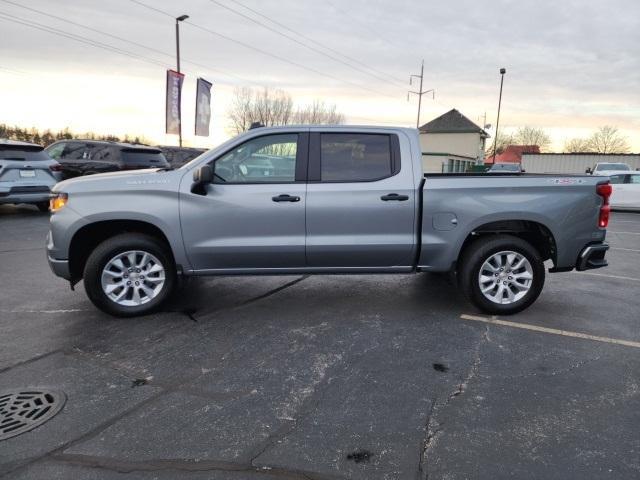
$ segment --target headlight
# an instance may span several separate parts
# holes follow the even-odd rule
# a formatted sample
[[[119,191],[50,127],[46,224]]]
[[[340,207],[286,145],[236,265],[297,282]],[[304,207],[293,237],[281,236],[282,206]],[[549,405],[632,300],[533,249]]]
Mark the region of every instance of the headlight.
[[[68,194],[59,192],[60,193],[54,193],[50,200],[50,211],[55,212],[59,210],[67,204],[68,198]]]

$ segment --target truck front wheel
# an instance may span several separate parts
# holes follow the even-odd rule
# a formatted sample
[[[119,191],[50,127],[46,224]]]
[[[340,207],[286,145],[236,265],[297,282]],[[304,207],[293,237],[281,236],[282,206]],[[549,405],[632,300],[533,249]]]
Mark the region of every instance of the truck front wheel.
[[[83,278],[86,292],[90,300],[101,310],[115,316],[128,317],[146,314],[156,310],[171,294],[176,282],[176,271],[174,263],[164,244],[151,236],[135,233],[127,233],[110,238],[99,244],[88,257],[84,270]]]
[[[524,240],[514,236],[501,234],[484,236],[470,244],[463,253],[458,272],[458,281],[463,294],[477,307],[487,314],[514,314],[527,308],[537,299],[543,288],[545,277],[544,263],[538,251],[530,244]]]

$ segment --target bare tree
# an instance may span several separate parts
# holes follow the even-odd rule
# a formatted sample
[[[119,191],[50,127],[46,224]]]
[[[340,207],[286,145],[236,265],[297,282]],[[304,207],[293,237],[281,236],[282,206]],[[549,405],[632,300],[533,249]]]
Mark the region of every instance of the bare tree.
[[[251,88],[243,87],[235,90],[231,107],[228,112],[228,116],[232,124],[231,128],[236,133],[240,133],[249,129],[254,122],[258,122],[266,126],[281,125],[286,125],[290,123],[292,117],[293,107],[293,103],[291,97],[285,92],[281,90],[272,91],[265,87],[262,91],[255,91]]]
[[[626,137],[619,133],[617,127],[605,125],[598,128],[588,140],[588,146],[590,151],[603,154],[612,153],[628,153],[630,149],[627,137]]]
[[[514,135],[506,133],[502,130],[499,130],[493,139],[486,151],[486,155],[490,156],[493,155],[494,150],[494,146],[497,138],[497,143],[496,150],[497,154],[503,153],[507,146],[511,145],[515,143]]]
[[[539,147],[541,151],[548,151],[551,141],[550,137],[543,129],[535,127],[526,126],[517,128],[516,133],[508,134],[501,130],[497,134],[498,141],[497,148],[497,153],[500,154],[510,145],[525,145],[530,146],[535,145]],[[492,142],[487,151],[487,155],[493,155],[494,144]],[[493,140],[495,143],[495,136]]]
[[[304,107],[299,107],[294,114],[294,123],[303,124],[341,124],[345,122],[345,118],[343,114],[338,112],[336,105],[326,105],[323,101],[316,99],[311,104]]]
[[[513,141],[518,145],[535,145],[539,147],[542,152],[548,151],[548,149],[551,144],[551,140],[544,130],[536,127],[525,126],[519,128],[514,135]]]
[[[590,147],[588,139],[580,138],[574,138],[565,142],[563,149],[564,153],[591,153]]]
[[[323,101],[315,100],[309,106],[299,107],[294,111],[293,102],[289,94],[281,90],[272,91],[267,88],[258,91],[245,87],[235,90],[231,106],[227,114],[231,122],[231,130],[237,134],[248,130],[254,122],[258,122],[266,126],[285,125],[293,123],[308,124],[329,124],[344,123],[344,115],[338,112],[336,105],[326,105]]]

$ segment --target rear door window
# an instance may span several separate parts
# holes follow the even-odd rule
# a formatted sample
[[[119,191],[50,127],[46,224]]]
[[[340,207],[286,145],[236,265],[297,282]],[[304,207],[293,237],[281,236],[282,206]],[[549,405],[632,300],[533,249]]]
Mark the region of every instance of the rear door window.
[[[59,158],[60,161],[74,161],[89,160],[89,149],[86,143],[82,142],[67,142],[61,155]]]
[[[624,179],[625,175],[614,175],[610,176],[610,183],[613,184],[620,184],[624,183]]]
[[[391,139],[389,135],[382,134],[322,133],[320,137],[320,181],[325,182],[362,182],[379,180],[391,176],[393,171]]]
[[[89,158],[94,161],[102,161],[107,162],[116,160],[114,153],[114,149],[111,145],[105,144],[90,144],[89,154]]]

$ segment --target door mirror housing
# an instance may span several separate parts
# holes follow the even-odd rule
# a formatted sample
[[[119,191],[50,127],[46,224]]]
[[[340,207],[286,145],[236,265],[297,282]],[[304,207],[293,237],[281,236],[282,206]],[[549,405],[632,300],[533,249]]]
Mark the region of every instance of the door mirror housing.
[[[586,174],[591,174],[592,172],[591,168],[587,168],[585,171]]]
[[[202,195],[206,195],[206,185],[213,183],[214,177],[214,173],[212,165],[204,165],[195,170],[193,174],[193,183],[191,188],[191,192],[195,194]]]
[[[212,183],[214,179],[214,175],[213,168],[209,165],[204,165],[195,170],[193,175],[193,179],[194,183],[202,185]]]

